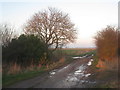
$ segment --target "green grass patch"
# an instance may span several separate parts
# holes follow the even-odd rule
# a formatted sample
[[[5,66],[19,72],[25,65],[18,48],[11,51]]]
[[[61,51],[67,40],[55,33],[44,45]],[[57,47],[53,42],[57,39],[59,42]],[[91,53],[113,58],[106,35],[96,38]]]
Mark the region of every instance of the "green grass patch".
[[[86,48],[69,48],[71,49],[67,48],[69,49],[65,48],[67,49],[58,49],[57,51],[61,52],[67,56],[80,56],[81,54],[81,56],[85,54],[85,53],[88,54],[91,52],[94,52],[95,50],[96,49]]]
[[[17,82],[31,78],[39,75],[44,72],[46,71],[43,69],[42,70],[36,71],[29,71],[24,73],[12,74],[3,75],[2,79],[2,83],[3,87],[6,87]]]
[[[74,55],[68,55],[74,57],[81,56],[88,55],[88,56],[96,53],[95,49],[94,51],[85,52],[81,54],[77,55],[73,54]]]
[[[91,64],[90,68],[95,70],[96,69],[101,69],[95,66],[98,64],[98,60],[99,60],[97,55],[95,54],[93,58],[95,60],[92,62],[92,66]]]

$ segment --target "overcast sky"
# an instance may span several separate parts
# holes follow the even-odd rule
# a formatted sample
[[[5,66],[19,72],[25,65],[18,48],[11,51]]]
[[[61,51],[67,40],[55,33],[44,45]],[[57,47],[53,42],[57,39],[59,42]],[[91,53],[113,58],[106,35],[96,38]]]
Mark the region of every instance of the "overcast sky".
[[[71,20],[75,25],[76,30],[77,28],[77,37],[78,37],[75,43],[71,44],[70,44],[66,47],[75,47],[73,48],[82,47],[94,47],[94,40],[93,38],[97,31],[99,31],[106,27],[108,25],[117,26],[118,20],[118,1],[120,0],[19,0],[22,2],[20,2],[16,0],[1,0],[0,3],[0,23],[9,23],[16,28],[17,31],[16,32],[20,34],[22,31],[22,29],[21,29],[28,19],[35,13],[42,10],[47,9],[47,7],[54,7],[61,10],[62,11],[69,14]]]

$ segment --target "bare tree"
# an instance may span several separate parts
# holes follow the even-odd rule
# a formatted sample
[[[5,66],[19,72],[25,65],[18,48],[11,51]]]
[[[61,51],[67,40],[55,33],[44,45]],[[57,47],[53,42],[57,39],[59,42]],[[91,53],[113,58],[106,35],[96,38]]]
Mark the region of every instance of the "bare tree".
[[[7,24],[1,24],[0,27],[0,44],[4,46],[7,46],[8,44],[11,40],[13,36],[13,28],[11,27]]]
[[[34,14],[32,18],[29,21],[28,19],[27,25],[26,25],[24,30],[26,34],[32,34],[36,35],[47,44],[47,48],[51,47],[55,50],[59,47],[68,43],[69,42],[73,42],[75,38],[76,31],[74,27],[74,24],[71,22],[69,17],[68,14],[62,12],[54,8],[48,8],[48,10],[45,10]]]

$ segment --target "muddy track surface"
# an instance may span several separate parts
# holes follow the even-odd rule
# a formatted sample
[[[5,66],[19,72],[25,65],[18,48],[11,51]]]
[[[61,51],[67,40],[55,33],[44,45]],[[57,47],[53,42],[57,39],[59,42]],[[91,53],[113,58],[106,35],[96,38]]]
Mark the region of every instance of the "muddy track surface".
[[[89,56],[85,55],[87,56],[79,57],[73,57],[73,62],[65,66],[58,69],[55,69],[47,73],[45,73],[37,77],[17,83],[9,87],[10,88],[85,88],[95,85],[96,82],[94,81],[89,81],[89,77],[93,74],[87,72],[87,69],[89,69],[89,67],[92,63],[93,59],[92,60],[93,55]]]

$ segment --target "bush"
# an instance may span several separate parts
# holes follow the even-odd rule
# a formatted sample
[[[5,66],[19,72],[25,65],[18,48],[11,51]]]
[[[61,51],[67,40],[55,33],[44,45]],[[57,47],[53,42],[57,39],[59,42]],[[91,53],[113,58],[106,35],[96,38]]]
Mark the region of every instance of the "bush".
[[[24,34],[22,35],[18,38],[12,39],[12,41],[7,45],[9,46],[4,47],[4,45],[2,49],[3,49],[2,55],[3,53],[3,62],[8,62],[6,63],[13,62],[13,63],[16,62],[22,65],[27,65],[25,66],[32,64],[30,63],[34,64],[33,63],[37,64],[40,60],[41,59],[45,58],[45,53],[47,52],[45,43],[36,36],[32,35],[24,35]]]
[[[113,27],[109,26],[108,27],[101,31],[99,31],[95,37],[95,43],[97,47],[97,54],[100,59],[104,61],[106,60],[110,61],[115,59],[116,58],[118,54],[117,55],[118,51],[118,30]]]

